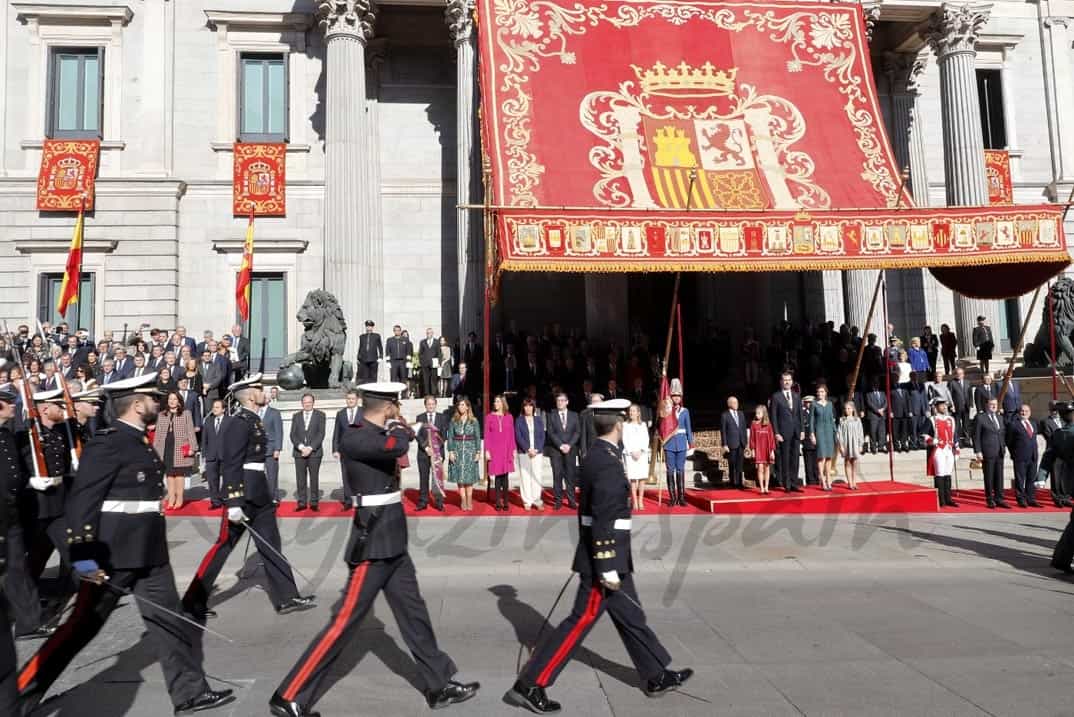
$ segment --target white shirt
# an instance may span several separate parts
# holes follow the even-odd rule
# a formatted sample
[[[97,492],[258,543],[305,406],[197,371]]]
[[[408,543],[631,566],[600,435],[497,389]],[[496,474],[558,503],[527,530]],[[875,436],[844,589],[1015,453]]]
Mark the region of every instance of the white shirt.
[[[526,416],[525,419],[528,432],[530,449],[536,449],[535,441],[534,416]]]
[[[304,411],[303,414],[304,426],[305,430],[309,430],[310,421],[311,417],[311,411]]]
[[[348,424],[353,425],[355,421],[355,416],[356,408],[347,408],[347,414]]]

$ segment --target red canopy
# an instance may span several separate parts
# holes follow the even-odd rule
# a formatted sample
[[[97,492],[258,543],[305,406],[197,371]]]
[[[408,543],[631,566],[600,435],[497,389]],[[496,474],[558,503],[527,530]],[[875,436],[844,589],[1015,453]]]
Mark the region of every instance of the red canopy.
[[[565,0],[480,0],[479,13],[483,133],[491,168],[491,201],[497,218],[499,267],[506,270],[583,271],[760,271],[927,267],[946,267],[936,275],[960,292],[975,295],[1022,293],[1068,265],[1059,205],[916,209],[902,186],[880,115],[859,5],[759,2],[623,2],[581,3]],[[1011,284],[979,286],[978,274],[958,269],[991,264],[1020,264]]]

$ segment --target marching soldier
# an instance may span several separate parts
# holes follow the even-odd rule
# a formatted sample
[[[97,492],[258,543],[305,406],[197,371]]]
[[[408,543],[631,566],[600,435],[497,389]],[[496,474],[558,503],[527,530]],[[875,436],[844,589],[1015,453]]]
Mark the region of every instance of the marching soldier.
[[[648,626],[632,578],[630,489],[619,447],[625,413],[630,404],[626,399],[616,399],[594,405],[594,422],[598,437],[582,466],[579,511],[580,534],[572,569],[580,574],[580,582],[573,611],[535,651],[505,698],[508,703],[541,714],[560,712],[560,704],[548,698],[545,689],[551,686],[603,612],[608,611],[637,671],[645,683],[645,693],[653,698],[682,686],[694,674],[691,669],[676,671],[668,669],[671,657]]]
[[[1069,472],[1074,465],[1074,402],[1058,402],[1055,407],[1064,426],[1053,432],[1040,462],[1037,478],[1037,482],[1043,482],[1049,476],[1062,483],[1070,480]],[[1072,511],[1071,519],[1054,548],[1051,566],[1067,574],[1074,573],[1072,566],[1074,559],[1074,511]]]
[[[928,419],[921,436],[927,448],[927,458],[926,475],[933,477],[934,485],[937,491],[940,505],[947,507],[959,507],[952,497],[952,476],[959,453],[959,446],[956,437],[956,424],[954,418],[947,413],[947,399],[940,394],[931,400],[936,413]]]
[[[175,612],[180,606],[170,562],[161,502],[164,495],[164,465],[145,437],[145,426],[155,418],[158,408],[154,374],[113,382],[102,389],[108,394],[116,420],[85,446],[77,477],[68,490],[66,532],[74,568],[82,582],[72,615],[22,668],[18,675],[18,687],[24,713],[28,715],[78,652],[95,637],[123,595],[132,593],[141,609],[148,639],[158,655],[176,714],[184,715],[233,702],[230,690],[214,691],[209,688],[187,624],[155,605]]]
[[[222,516],[219,536],[204,558],[183,598],[184,610],[200,619],[217,616],[208,606],[208,598],[217,577],[235,546],[249,526],[266,570],[269,596],[277,613],[282,615],[315,608],[315,597],[300,596],[290,566],[281,554],[282,544],[276,519],[276,504],[266,476],[264,460],[267,436],[257,410],[266,400],[261,381],[263,375],[259,373],[231,385],[227,388],[241,407],[224,426],[219,448],[222,497],[226,508]]]
[[[75,433],[76,438],[83,447],[93,436],[96,428],[100,397],[100,391],[96,388],[84,390],[79,382],[73,381],[68,387],[74,391],[71,395],[75,410],[75,415],[72,424],[72,428]]]
[[[407,385],[400,383],[376,383],[359,386],[363,401],[363,414],[358,424],[341,435],[340,448],[346,478],[358,503],[346,559],[351,571],[342,600],[328,625],[321,631],[272,696],[269,709],[277,717],[316,717],[309,709],[319,687],[347,643],[349,634],[357,630],[381,590],[396,618],[401,633],[416,662],[424,684],[426,700],[433,710],[473,698],[479,687],[478,682],[462,684],[451,679],[458,670],[450,657],[438,648],[425,602],[421,597],[413,563],[407,551],[407,524],[401,501],[397,459],[407,454],[412,432],[399,418],[398,397]]]
[[[10,428],[15,415],[16,397],[14,393],[0,389],[0,714],[16,715],[17,697],[16,674],[16,655],[11,633],[7,611],[6,587],[3,579],[8,562],[8,535],[19,529],[16,508],[16,497],[25,481],[26,475],[23,453],[13,432]]]

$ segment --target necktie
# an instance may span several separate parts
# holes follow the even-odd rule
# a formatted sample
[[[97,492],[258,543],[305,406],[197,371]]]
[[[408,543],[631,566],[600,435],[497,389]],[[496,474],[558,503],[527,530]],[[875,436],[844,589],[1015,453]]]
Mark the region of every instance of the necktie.
[[[785,399],[786,400],[789,405],[791,401],[791,400],[789,391],[785,391],[784,393]]]
[[[222,418],[218,416],[215,420],[215,431],[218,433],[220,429]]]
[[[428,415],[427,413],[427,425],[433,426],[435,425],[434,421],[433,414],[429,413]]]
[[[566,412],[561,412],[560,415],[562,428],[565,429],[566,427]]]
[[[1031,426],[1028,420],[1025,420],[1024,423],[1025,429],[1028,436],[1031,437],[1033,436],[1033,431]]]
[[[733,419],[736,425],[736,428],[739,424],[739,419],[737,411],[733,412],[732,413]]]
[[[354,422],[354,409],[348,409],[348,424],[353,426]]]
[[[304,416],[304,424],[307,431],[308,431],[309,427],[310,417],[310,413],[305,411]]]
[[[989,414],[994,425],[994,427],[998,429],[998,422],[997,418],[995,414]]]

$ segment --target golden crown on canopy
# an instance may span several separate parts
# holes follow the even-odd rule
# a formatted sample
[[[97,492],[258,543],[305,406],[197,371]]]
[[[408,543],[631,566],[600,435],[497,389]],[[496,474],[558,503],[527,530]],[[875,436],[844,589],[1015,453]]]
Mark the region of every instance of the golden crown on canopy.
[[[679,97],[729,96],[734,93],[737,68],[726,70],[717,70],[715,66],[706,61],[702,66],[695,68],[684,61],[674,67],[669,67],[658,61],[648,70],[635,65],[631,65],[639,81],[643,93]]]

